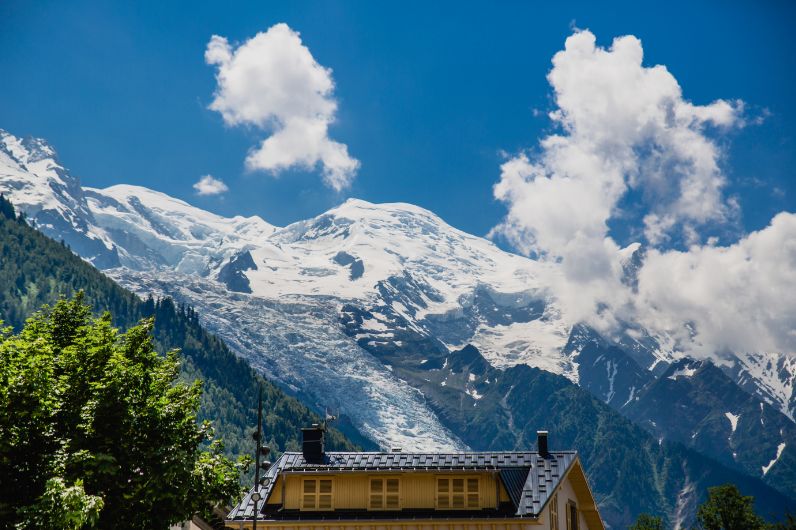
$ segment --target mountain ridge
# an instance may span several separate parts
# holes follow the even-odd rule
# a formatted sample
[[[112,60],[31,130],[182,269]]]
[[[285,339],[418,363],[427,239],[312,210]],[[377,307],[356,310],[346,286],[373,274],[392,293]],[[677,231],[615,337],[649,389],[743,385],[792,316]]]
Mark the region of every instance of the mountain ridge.
[[[349,416],[357,429],[386,448],[462,450],[473,446],[465,423],[455,420],[460,404],[505,411],[508,396],[487,392],[490,379],[468,381],[454,389],[452,380],[437,377],[452,353],[472,344],[489,369],[515,373],[526,365],[567,378],[626,416],[630,413],[622,408],[684,355],[665,346],[665,340],[629,325],[620,335],[607,338],[564,314],[545,284],[557,272],[546,264],[500,250],[493,243],[455,229],[427,210],[403,203],[377,205],[354,199],[318,216],[279,228],[257,218],[222,218],[145,188],[122,185],[103,190],[87,189],[84,193],[98,241],[110,241],[120,263],[103,269],[120,284],[141,295],[169,296],[198,310],[204,325],[224,338],[231,348],[261,372],[318,409],[329,406]],[[737,370],[733,385],[746,385],[743,390],[792,414],[792,371],[773,371],[751,361]],[[781,473],[793,474],[789,456],[772,462],[758,477],[770,481]],[[644,248],[633,244],[626,249],[628,282],[643,256]],[[0,168],[0,191],[15,193]],[[774,358],[788,368],[790,359],[781,355]],[[774,432],[764,443],[776,445]],[[249,231],[236,229],[248,220]],[[512,413],[516,422],[529,418]],[[772,353],[761,358],[770,365]],[[524,438],[505,438],[521,444]]]
[[[19,140],[3,130],[0,134],[0,187],[51,237],[64,240],[82,256],[104,270],[136,271],[157,270],[200,275],[212,282],[243,253],[249,253],[255,266],[232,274],[256,296],[275,298],[287,295],[336,296],[344,300],[361,299],[375,306],[387,293],[377,285],[387,286],[406,269],[420,268],[413,276],[426,284],[414,289],[416,297],[407,308],[399,300],[392,310],[406,309],[411,321],[420,321],[453,348],[475,343],[493,365],[503,367],[524,363],[565,375],[577,383],[576,351],[563,352],[577,324],[562,314],[545,283],[557,273],[545,264],[500,250],[492,243],[449,226],[431,211],[405,203],[373,204],[353,198],[321,215],[279,228],[256,216],[224,218],[192,206],[186,202],[139,186],[115,185],[104,190],[79,187],[79,180],[60,165],[55,150],[42,139]],[[796,402],[796,362],[783,354],[739,354],[734,361],[721,367],[748,392],[755,393],[793,419]],[[522,303],[543,301],[544,307],[539,318],[482,324],[473,314],[445,330],[438,322],[455,320],[472,309],[473,294],[483,287],[506,308],[518,304],[511,297],[523,297]],[[645,330],[632,330],[613,338],[645,370],[654,371],[685,355],[664,345],[666,339],[648,336],[641,343],[635,336]],[[54,180],[66,180],[76,196],[55,206],[29,191]],[[39,219],[46,205],[65,216],[64,220],[84,216],[69,234],[65,228]],[[634,243],[626,249],[629,282],[645,250]],[[341,251],[358,267],[355,279],[350,266],[335,261]],[[124,272],[116,272],[116,278],[124,283]],[[106,251],[95,252],[99,241]],[[30,180],[35,186],[19,185]]]
[[[95,313],[110,312],[113,324],[123,330],[135,325],[143,318],[154,317],[153,337],[160,352],[181,349],[182,377],[190,381],[200,379],[204,381],[199,417],[210,420],[232,457],[252,453],[250,431],[257,418],[257,387],[262,383],[268,414],[269,436],[273,439],[272,448],[276,453],[300,447],[300,428],[320,420],[316,414],[269,382],[256,375],[245,361],[234,355],[219,338],[209,333],[200,325],[198,316],[192,308],[177,304],[169,298],[139,298],[116,284],[65,246],[52,240],[14,216],[14,211],[5,198],[0,196],[0,246],[3,250],[0,271],[0,319],[5,326],[21,329],[26,319],[43,305],[53,305],[60,297],[70,297],[82,291],[85,301]],[[336,430],[331,433],[330,444],[335,447],[350,449],[355,447]]]

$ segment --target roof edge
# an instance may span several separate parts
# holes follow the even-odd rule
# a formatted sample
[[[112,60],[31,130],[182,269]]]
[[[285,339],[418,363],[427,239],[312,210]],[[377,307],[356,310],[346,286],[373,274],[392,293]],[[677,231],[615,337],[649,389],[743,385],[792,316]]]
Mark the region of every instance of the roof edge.
[[[577,453],[575,457],[562,475],[557,487],[554,491],[557,492],[561,487],[565,480],[569,479],[570,473],[579,468],[593,507],[586,510],[578,510],[585,512],[594,512],[596,515],[600,526],[595,530],[605,530],[604,522],[599,514],[599,510],[584,469]],[[540,516],[549,503],[553,495],[549,495],[541,507],[536,517]],[[589,520],[589,527],[591,528],[593,522]]]

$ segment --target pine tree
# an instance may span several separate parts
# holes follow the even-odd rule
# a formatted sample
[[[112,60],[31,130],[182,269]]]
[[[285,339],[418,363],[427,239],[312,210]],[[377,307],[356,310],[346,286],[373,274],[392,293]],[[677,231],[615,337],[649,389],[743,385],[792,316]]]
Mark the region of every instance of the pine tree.
[[[11,202],[6,199],[3,194],[0,194],[0,216],[6,219],[13,220],[16,218],[16,213],[14,208]]]

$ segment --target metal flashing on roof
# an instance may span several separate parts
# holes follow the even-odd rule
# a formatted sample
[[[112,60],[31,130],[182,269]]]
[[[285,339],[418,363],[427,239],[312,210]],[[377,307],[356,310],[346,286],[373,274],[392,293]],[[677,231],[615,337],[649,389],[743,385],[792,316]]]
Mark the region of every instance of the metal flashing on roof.
[[[301,453],[291,452],[283,454],[269,469],[263,486],[259,488],[260,497],[256,509],[268,519],[263,509],[272,492],[278,475],[294,473],[387,472],[403,472],[408,471],[429,472],[482,471],[497,471],[511,499],[514,510],[513,517],[538,517],[550,497],[578,455],[573,451],[559,451],[543,456],[536,452],[477,452],[463,453],[349,452],[329,452],[325,454],[322,462],[308,462]],[[228,520],[237,521],[253,519],[255,504],[251,497],[255,490],[253,488],[228,515]],[[453,514],[444,512],[433,512],[428,516],[450,518]],[[338,519],[344,514],[316,514],[312,517],[326,517]],[[468,512],[467,517],[481,517],[487,514]],[[289,515],[282,513],[279,518],[283,519]],[[357,514],[345,514],[344,517],[353,517]],[[361,516],[374,517],[371,512]]]
[[[530,468],[526,467],[527,468],[513,468],[501,469],[499,472],[499,477],[516,509],[520,505],[525,484]]]

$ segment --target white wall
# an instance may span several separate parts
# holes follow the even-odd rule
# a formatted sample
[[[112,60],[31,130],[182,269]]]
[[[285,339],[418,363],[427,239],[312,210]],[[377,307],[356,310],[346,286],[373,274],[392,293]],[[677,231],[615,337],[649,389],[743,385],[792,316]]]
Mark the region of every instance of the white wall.
[[[566,511],[570,500],[574,501],[578,506],[579,510],[578,514],[579,522],[578,526],[579,530],[594,530],[588,528],[587,523],[580,510],[580,503],[578,503],[576,495],[569,478],[566,478],[557,490],[558,495],[557,499],[558,505],[559,530],[567,530],[566,521]],[[550,511],[550,503],[539,518],[543,529],[548,530],[551,528]]]

